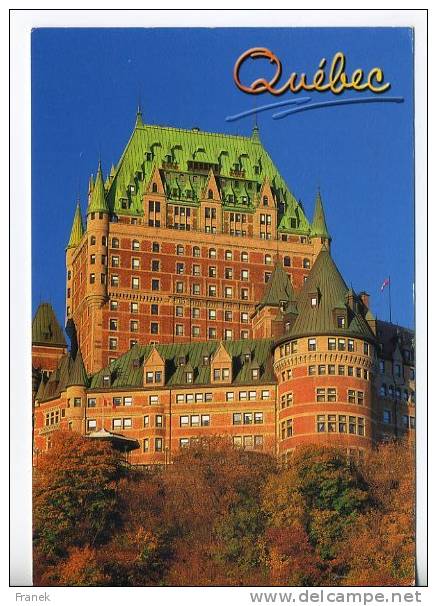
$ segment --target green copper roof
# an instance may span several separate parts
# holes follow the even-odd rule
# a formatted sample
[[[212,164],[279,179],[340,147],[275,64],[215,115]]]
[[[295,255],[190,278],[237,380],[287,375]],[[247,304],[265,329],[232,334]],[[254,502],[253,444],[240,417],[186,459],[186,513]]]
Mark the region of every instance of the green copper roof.
[[[259,205],[260,191],[264,180],[268,178],[277,201],[278,206],[295,219],[293,225],[288,221],[281,222],[281,231],[309,233],[310,225],[298,203],[260,142],[258,130],[254,129],[252,136],[248,137],[204,132],[198,129],[189,130],[155,125],[144,125],[138,114],[134,130],[117,166],[106,195],[107,206],[111,212],[136,216],[144,214],[142,195],[149,182],[154,166],[159,168],[168,198],[184,203],[197,203],[207,182],[209,170],[213,169],[224,205],[229,209],[245,207],[250,213]],[[97,188],[97,181],[93,193]]]
[[[99,161],[96,179],[90,195],[90,199],[87,211],[87,215],[91,212],[108,212],[108,206],[106,202],[105,191],[103,179],[101,165]]]
[[[320,191],[318,191],[316,198],[314,215],[312,224],[311,229],[311,235],[324,238],[331,239],[326,223],[322,200],[321,198]]]
[[[374,340],[374,336],[361,313],[359,308],[358,299],[355,306],[347,305],[346,298],[349,290],[329,253],[326,249],[322,249],[317,258],[302,288],[297,301],[298,316],[291,329],[290,334],[297,337],[301,336],[323,334],[351,335]],[[334,309],[341,309],[345,316],[345,328],[338,328]],[[318,303],[314,308],[311,303],[312,296],[317,296]]]
[[[42,303],[39,306],[32,322],[32,343],[35,344],[54,346],[66,347],[66,343],[64,334],[58,322],[53,309],[49,303]]]
[[[82,357],[80,350],[77,350],[76,357],[71,367],[66,385],[67,386],[87,386],[88,382],[88,376],[86,372]]]
[[[288,304],[295,299],[291,282],[289,276],[280,263],[277,262],[266,286],[264,294],[258,306],[258,308],[269,306],[281,307],[281,304],[286,303]]]
[[[71,231],[70,238],[68,243],[67,248],[73,248],[77,247],[81,240],[84,233],[81,211],[79,202],[78,201],[76,208]]]
[[[165,362],[165,386],[187,386],[186,377],[187,368],[193,371],[193,385],[211,385],[210,377],[211,369],[209,361],[221,344],[216,341],[181,344],[159,344],[154,346]],[[233,384],[247,385],[261,383],[275,383],[275,378],[272,366],[271,350],[273,341],[269,339],[252,340],[224,341],[223,346],[232,358],[233,378]],[[143,387],[143,364],[150,354],[153,345],[141,346],[137,345],[119,358],[109,366],[93,375],[90,381],[90,389],[98,389],[103,387],[103,377],[108,374],[111,378],[111,388]],[[257,362],[260,369],[260,379],[253,380],[252,376],[253,359]],[[243,355],[250,351],[250,360],[246,362]],[[179,364],[180,357],[184,359],[184,365]],[[204,363],[204,356],[208,356],[208,362]]]

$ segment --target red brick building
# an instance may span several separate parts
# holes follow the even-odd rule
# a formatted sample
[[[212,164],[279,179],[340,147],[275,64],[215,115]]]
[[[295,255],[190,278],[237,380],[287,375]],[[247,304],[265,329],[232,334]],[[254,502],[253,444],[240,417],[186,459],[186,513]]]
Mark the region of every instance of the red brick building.
[[[102,429],[135,439],[141,447],[131,453],[132,463],[167,463],[178,449],[206,436],[228,435],[237,447],[256,448],[287,458],[297,444],[312,442],[337,443],[357,453],[379,440],[409,434],[414,428],[414,345],[413,332],[373,319],[367,295],[348,289],[330,255],[330,241],[321,198],[317,193],[313,220],[310,224],[300,204],[287,187],[261,143],[256,128],[250,138],[144,125],[139,112],[134,131],[118,164],[104,180],[100,164],[96,178],[90,181],[86,230],[78,204],[66,253],[67,275],[66,317],[75,340],[71,352],[63,354],[54,372],[40,382],[35,405],[35,447],[46,449],[52,431],[60,426],[91,435]]]

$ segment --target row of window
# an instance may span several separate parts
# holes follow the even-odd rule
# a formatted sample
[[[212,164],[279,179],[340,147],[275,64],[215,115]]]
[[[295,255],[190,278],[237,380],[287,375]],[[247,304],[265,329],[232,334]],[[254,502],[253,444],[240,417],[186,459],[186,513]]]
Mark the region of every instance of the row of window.
[[[402,378],[404,373],[403,365],[399,363],[393,363],[393,375],[397,378]],[[385,360],[379,360],[379,369],[381,374],[385,374],[386,370],[386,364]],[[409,369],[409,378],[414,381],[415,378],[415,369],[411,367]]]
[[[243,401],[264,400],[268,400],[271,395],[270,390],[260,390],[258,393],[255,389],[250,391],[226,392],[226,401],[231,402],[236,400]],[[187,404],[209,402],[213,401],[213,392],[196,392],[198,393],[175,394],[175,403],[180,404]],[[112,399],[112,404],[114,407],[125,406],[133,406],[133,398],[130,396],[114,396]],[[149,395],[148,402],[150,406],[159,405],[160,400],[158,395]],[[89,397],[87,400],[87,407],[92,408],[97,407],[97,397]],[[155,379],[150,382],[161,382],[160,372],[156,378],[155,373],[150,372],[149,379]],[[82,406],[82,398],[74,398],[74,406]],[[46,414],[54,415],[55,412]],[[55,413],[59,416],[59,410]]]
[[[362,436],[365,436],[365,419],[361,417],[342,415],[329,414],[327,415],[317,415],[317,421],[316,425],[318,433],[333,432],[355,434]]]
[[[216,284],[208,284],[206,292],[207,296],[212,297],[218,297],[218,289]],[[234,287],[225,286],[222,290],[222,294],[224,298],[234,298]],[[150,287],[152,291],[160,292],[161,288],[161,281],[157,278],[152,278]],[[186,282],[176,281],[174,291],[181,294],[186,292]],[[198,283],[191,284],[191,294],[196,295],[202,295],[202,285]],[[116,288],[120,286],[120,277],[115,274],[111,274],[110,279],[110,286]],[[131,276],[131,288],[134,290],[140,290],[140,278],[136,276]],[[249,300],[249,288],[241,288],[239,292],[240,299],[245,300]],[[90,283],[94,284],[97,276],[93,273],[90,276]],[[106,283],[106,278],[105,274],[101,274],[102,283]],[[265,277],[266,283],[269,279],[271,274],[266,272]]]
[[[379,392],[381,397],[387,397],[399,400],[403,399],[406,403],[410,399],[413,404],[415,401],[415,391],[410,391],[406,389],[401,390],[400,388],[396,388],[392,385],[387,386],[384,382],[380,387]]]
[[[227,322],[231,322],[235,320],[233,310],[224,310],[223,319]],[[198,306],[191,308],[191,319],[200,319],[201,314],[201,310]],[[187,309],[183,306],[178,305],[174,307],[176,317],[184,317],[185,310]],[[217,309],[207,309],[207,318],[210,320],[217,320]],[[129,309],[131,313],[139,313],[139,302],[130,302]],[[109,330],[118,330],[118,319],[114,318],[109,320]],[[249,312],[240,312],[240,316],[239,319],[241,323],[249,323]],[[150,304],[150,315],[159,315],[159,304]],[[119,302],[116,300],[110,300],[110,311],[118,311],[119,307]]]
[[[308,375],[311,376],[317,375],[322,376],[327,374],[332,375],[344,376],[360,378],[367,380],[369,379],[369,373],[367,369],[362,369],[361,367],[357,367],[341,365],[337,365],[330,364],[326,365],[322,364],[323,365],[308,365]]]
[[[404,414],[401,417],[402,427],[411,429],[415,429],[415,417]],[[394,420],[393,417],[392,411],[385,409],[383,412],[383,424],[392,424]]]
[[[357,351],[357,345],[354,339],[336,338],[328,338],[328,351],[344,351],[353,352]],[[282,357],[299,352],[298,351],[298,340],[294,340],[280,346],[280,356]],[[309,338],[307,342],[307,347],[308,351],[317,351],[317,338]],[[370,345],[364,341],[363,346],[363,353],[366,355],[370,355]]]
[[[207,338],[210,340],[218,340],[218,331],[216,327],[207,327]],[[118,338],[110,336],[108,340],[108,346],[109,350],[114,351],[118,349]],[[224,340],[234,340],[234,333],[233,329],[223,329],[222,335]],[[160,326],[158,322],[150,322],[150,334],[155,335],[160,334]],[[177,336],[185,336],[185,329],[183,324],[175,324],[174,333]],[[194,337],[200,337],[201,335],[202,327],[193,325],[191,328],[191,335]],[[240,330],[240,339],[245,340],[249,339],[249,330]],[[129,342],[129,347],[131,348],[138,344],[138,340],[132,338]],[[132,329],[132,332],[138,332],[138,329]]]
[[[224,260],[238,260],[242,262],[249,262],[249,253],[243,250],[239,255],[239,259],[236,258],[237,254],[230,250],[224,250]],[[181,256],[185,256],[189,254],[184,245],[180,244],[176,245],[175,254]],[[211,259],[217,259],[218,257],[217,249],[209,247],[207,257]],[[193,246],[192,251],[192,256],[195,258],[201,258],[201,248],[198,246]],[[140,242],[137,240],[132,240],[131,245],[131,250],[136,251],[140,251]],[[291,257],[287,256],[283,256],[283,265],[290,268],[292,265]],[[112,248],[116,249],[120,248],[120,242],[119,238],[112,238],[111,243]],[[302,268],[309,269],[311,265],[310,259],[304,258],[302,261]],[[156,253],[160,251],[160,244],[156,242],[152,242],[152,252]],[[267,254],[264,257],[264,264],[273,264],[273,259],[271,255]],[[96,244],[95,236],[91,236],[90,244]],[[105,241],[102,237],[102,244],[106,245],[107,242],[105,237]]]

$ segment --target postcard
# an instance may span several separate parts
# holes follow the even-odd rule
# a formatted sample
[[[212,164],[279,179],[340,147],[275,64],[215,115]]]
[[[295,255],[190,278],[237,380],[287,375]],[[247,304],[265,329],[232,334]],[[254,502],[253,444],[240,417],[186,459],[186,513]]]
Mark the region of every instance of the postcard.
[[[416,389],[417,350],[415,275],[415,32],[413,27],[318,26],[218,27],[36,27],[31,33],[32,223],[32,428],[32,583],[38,587],[250,587],[255,588],[410,587],[422,584],[417,574],[416,493],[416,423],[426,423],[426,394]]]

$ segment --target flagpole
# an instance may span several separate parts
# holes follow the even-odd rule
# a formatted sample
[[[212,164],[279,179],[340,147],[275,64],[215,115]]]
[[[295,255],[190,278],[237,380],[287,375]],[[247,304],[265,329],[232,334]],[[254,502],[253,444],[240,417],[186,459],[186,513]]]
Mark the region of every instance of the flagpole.
[[[391,276],[389,276],[389,281],[388,285],[389,289],[389,317],[390,325],[392,322],[392,315],[391,296]]]

